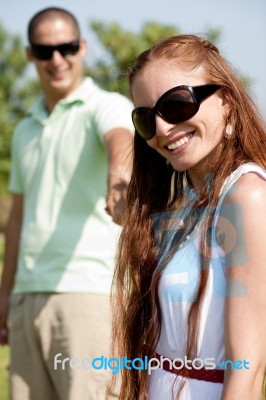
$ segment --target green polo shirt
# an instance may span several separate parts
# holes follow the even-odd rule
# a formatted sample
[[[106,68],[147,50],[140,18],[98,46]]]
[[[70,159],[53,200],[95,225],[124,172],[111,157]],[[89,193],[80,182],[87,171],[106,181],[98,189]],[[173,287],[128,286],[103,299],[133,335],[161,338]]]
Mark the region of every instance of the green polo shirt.
[[[65,99],[59,101],[50,114],[47,113],[43,97],[37,100],[26,116],[17,127],[13,136],[12,159],[12,167],[9,185],[10,192],[24,195],[24,215],[14,293],[43,292],[83,292],[106,293],[110,290],[116,247],[120,229],[105,212],[105,204],[107,173],[107,157],[103,144],[104,135],[113,128],[122,127],[132,130],[131,115],[132,106],[129,100],[119,94],[107,92],[95,85],[91,78],[86,78],[78,89]]]

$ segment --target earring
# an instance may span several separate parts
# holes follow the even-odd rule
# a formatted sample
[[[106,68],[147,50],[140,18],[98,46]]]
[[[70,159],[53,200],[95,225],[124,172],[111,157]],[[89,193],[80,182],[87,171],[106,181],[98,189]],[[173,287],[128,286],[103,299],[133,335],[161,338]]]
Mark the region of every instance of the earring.
[[[233,130],[233,129],[232,125],[228,122],[226,126],[225,133],[225,138],[228,139],[228,140],[232,138]]]

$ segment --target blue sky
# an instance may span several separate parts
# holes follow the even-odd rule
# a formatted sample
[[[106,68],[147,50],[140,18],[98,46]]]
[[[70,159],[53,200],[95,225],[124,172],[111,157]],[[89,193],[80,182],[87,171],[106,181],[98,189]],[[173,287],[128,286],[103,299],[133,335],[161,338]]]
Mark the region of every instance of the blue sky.
[[[253,81],[252,88],[254,99],[266,118],[266,22],[266,0],[229,0],[225,1],[211,0],[136,0],[132,1],[122,0],[96,0],[92,1],[78,0],[56,0],[52,2],[47,0],[39,0],[35,2],[31,0],[8,0],[1,3],[0,20],[9,31],[21,34],[26,44],[26,28],[28,21],[34,13],[45,7],[54,5],[64,7],[73,12],[79,20],[83,34],[88,39],[91,61],[102,54],[98,43],[89,28],[89,20],[94,19],[106,22],[116,21],[125,29],[136,31],[147,21],[157,21],[161,23],[174,25],[181,28],[183,33],[204,33],[209,28],[221,28],[222,34],[218,46],[223,55],[243,74],[248,75]]]

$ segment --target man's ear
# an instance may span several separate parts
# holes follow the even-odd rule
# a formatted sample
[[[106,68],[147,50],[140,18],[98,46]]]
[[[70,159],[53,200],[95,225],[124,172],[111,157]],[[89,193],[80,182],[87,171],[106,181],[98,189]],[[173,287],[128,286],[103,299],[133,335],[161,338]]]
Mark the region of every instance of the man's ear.
[[[80,51],[79,49],[81,56],[85,57],[86,56],[88,52],[88,48],[86,39],[85,38],[81,38],[80,41]]]
[[[31,49],[28,45],[25,49],[26,56],[29,62],[33,62],[33,56],[31,50]]]

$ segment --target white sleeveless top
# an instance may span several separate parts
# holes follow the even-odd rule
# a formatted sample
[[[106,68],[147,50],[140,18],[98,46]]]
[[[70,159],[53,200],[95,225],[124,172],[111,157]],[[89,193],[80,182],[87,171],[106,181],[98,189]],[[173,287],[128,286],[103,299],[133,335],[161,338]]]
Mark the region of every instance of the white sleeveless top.
[[[187,318],[191,303],[193,299],[200,272],[199,247],[199,230],[195,229],[198,233],[194,232],[176,253],[163,271],[159,284],[159,297],[162,314],[162,328],[156,352],[161,355],[170,359],[180,358],[184,360],[186,352],[187,330]],[[224,347],[224,310],[226,291],[225,267],[226,263],[223,250],[219,246],[216,239],[216,235],[212,235],[211,244],[212,250],[208,282],[200,316],[199,333],[197,342],[198,348],[197,358],[214,358],[216,365],[224,361],[225,352]],[[172,389],[176,394],[181,380],[177,375],[158,368],[151,373],[149,384],[149,400],[172,400]],[[180,400],[221,400],[223,385],[219,383],[215,383],[191,379],[187,379],[180,396]],[[214,223],[214,228],[221,210],[221,205],[225,196],[243,174],[254,172],[266,180],[266,171],[253,163],[248,163],[240,166],[227,178],[222,188],[215,214]]]

